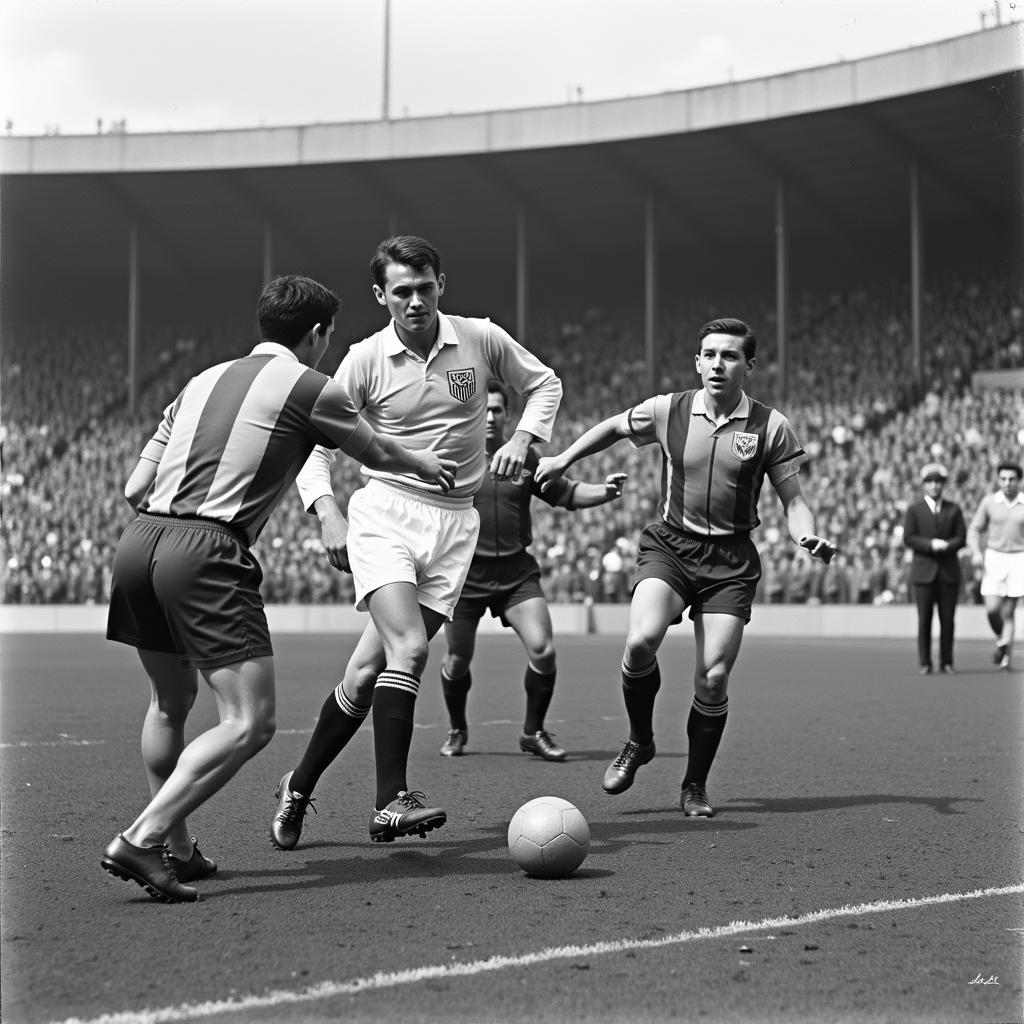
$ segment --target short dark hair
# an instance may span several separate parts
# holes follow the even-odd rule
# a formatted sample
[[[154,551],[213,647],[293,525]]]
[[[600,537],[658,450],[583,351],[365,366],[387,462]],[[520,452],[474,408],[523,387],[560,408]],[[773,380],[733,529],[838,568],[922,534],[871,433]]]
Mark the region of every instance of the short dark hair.
[[[319,334],[327,332],[342,302],[335,293],[319,282],[301,275],[280,275],[268,282],[260,295],[257,307],[257,320],[261,339],[276,342],[293,349],[315,325],[320,324]]]
[[[998,465],[996,470],[997,474],[1007,471],[1014,472],[1018,479],[1024,478],[1024,467],[1017,463],[1008,460],[1002,462]]]
[[[488,395],[492,393],[499,394],[502,398],[506,412],[509,406],[509,396],[507,388],[499,381],[492,379],[488,381],[487,388]]]
[[[739,338],[744,356],[748,361],[756,355],[757,338],[753,331],[746,322],[739,319],[726,317],[712,320],[702,326],[698,333],[698,344],[710,333],[719,333],[730,335]]]
[[[439,251],[430,243],[421,237],[413,235],[400,235],[387,238],[378,244],[370,263],[370,270],[373,281],[379,287],[383,288],[385,281],[385,269],[391,262],[409,266],[422,273],[431,268],[439,279],[441,272],[441,257]]]

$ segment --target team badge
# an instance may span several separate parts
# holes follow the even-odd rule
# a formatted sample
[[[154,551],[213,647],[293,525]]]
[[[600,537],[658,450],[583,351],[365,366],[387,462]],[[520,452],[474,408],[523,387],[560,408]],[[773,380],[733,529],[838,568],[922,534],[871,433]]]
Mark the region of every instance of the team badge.
[[[476,394],[476,382],[475,371],[472,367],[467,369],[449,370],[447,374],[450,392],[456,400],[465,403]]]
[[[736,431],[733,435],[732,442],[732,453],[741,461],[747,461],[755,457],[758,447],[758,435],[755,433],[749,433]]]

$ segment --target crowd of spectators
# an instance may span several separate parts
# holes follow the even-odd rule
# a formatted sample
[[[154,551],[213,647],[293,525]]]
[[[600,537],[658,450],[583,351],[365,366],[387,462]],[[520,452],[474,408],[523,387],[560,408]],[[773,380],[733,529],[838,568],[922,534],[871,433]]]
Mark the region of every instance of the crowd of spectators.
[[[809,454],[801,479],[822,533],[838,542],[840,553],[828,568],[808,559],[789,539],[780,505],[766,485],[756,538],[765,569],[758,600],[775,603],[890,603],[907,601],[908,553],[902,541],[903,512],[919,491],[918,470],[925,461],[942,460],[951,470],[946,496],[960,503],[968,516],[994,484],[995,463],[1024,451],[1024,393],[1019,389],[971,390],[972,371],[1024,367],[1024,316],[1009,280],[947,281],[927,298],[919,378],[911,341],[907,295],[859,293],[798,300],[788,343],[785,399],[774,356],[774,316],[764,303],[749,318],[760,334],[759,365],[748,390],[756,399],[781,405]],[[139,361],[139,415],[128,415],[123,336],[98,326],[88,332],[6,336],[2,367],[3,411],[0,539],[3,553],[3,603],[106,603],[113,548],[131,515],[122,493],[123,483],[165,406],[197,368],[247,351],[252,339],[230,330],[151,334]],[[596,481],[617,470],[629,476],[623,498],[600,508],[566,512],[535,502],[534,552],[541,564],[547,596],[556,603],[628,601],[637,534],[655,515],[662,467],[656,446],[638,449],[624,442],[574,467],[574,477]],[[596,421],[648,397],[641,332],[622,319],[595,309],[577,318],[534,329],[528,343],[562,376],[566,391],[551,448],[556,451]],[[332,569],[322,555],[317,521],[303,511],[294,491],[276,512],[254,549],[264,568],[267,603],[351,603],[352,577]],[[670,391],[695,386],[692,339],[700,322],[728,312],[709,305],[665,312],[657,390]],[[334,465],[336,492],[344,498],[359,485],[358,466],[342,457]],[[963,600],[977,601],[977,574],[966,565]]]

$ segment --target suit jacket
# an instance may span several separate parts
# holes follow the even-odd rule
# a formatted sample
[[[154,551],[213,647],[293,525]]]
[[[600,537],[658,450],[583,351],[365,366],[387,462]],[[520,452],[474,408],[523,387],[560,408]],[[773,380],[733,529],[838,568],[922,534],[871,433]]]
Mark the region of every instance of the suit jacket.
[[[911,503],[906,511],[904,523],[904,544],[913,550],[909,579],[911,584],[926,584],[934,582],[937,577],[948,582],[960,582],[961,570],[957,552],[966,545],[966,526],[962,510],[957,503],[943,499],[937,515],[933,514],[925,500],[921,498]],[[931,540],[936,538],[946,539],[950,546],[943,552],[931,551]]]

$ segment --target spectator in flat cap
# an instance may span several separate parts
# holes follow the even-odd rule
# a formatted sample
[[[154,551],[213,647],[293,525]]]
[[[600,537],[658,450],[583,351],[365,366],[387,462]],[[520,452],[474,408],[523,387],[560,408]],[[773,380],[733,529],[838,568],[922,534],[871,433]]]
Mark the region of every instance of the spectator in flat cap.
[[[931,648],[932,621],[937,607],[939,620],[939,667],[943,673],[953,674],[954,622],[956,605],[961,583],[961,569],[957,552],[966,545],[966,528],[964,516],[958,504],[942,497],[949,472],[940,462],[929,462],[921,470],[923,497],[909,504],[904,519],[904,544],[913,551],[909,580],[918,614],[917,648],[921,674],[931,674],[933,666]]]

